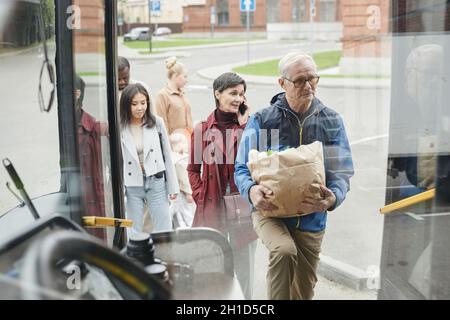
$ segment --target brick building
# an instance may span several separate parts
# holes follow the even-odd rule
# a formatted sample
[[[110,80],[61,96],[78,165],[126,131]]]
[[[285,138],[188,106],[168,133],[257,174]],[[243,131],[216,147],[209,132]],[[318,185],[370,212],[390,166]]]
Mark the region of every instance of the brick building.
[[[183,9],[183,32],[206,32],[211,30],[211,11],[215,12],[215,22],[214,29],[220,32],[235,32],[244,31],[246,27],[246,13],[240,12],[240,0],[205,0],[193,5],[185,5]],[[304,23],[309,22],[310,0],[256,0],[256,8],[255,12],[250,13],[250,22],[252,31],[266,31],[269,23]],[[341,0],[316,0],[316,15],[314,19],[315,22],[335,22],[341,20],[340,6],[339,4]]]
[[[343,35],[341,40],[343,47],[343,55],[340,64],[340,69],[341,73],[356,74],[390,74],[391,37],[389,33],[390,31],[391,9],[389,0],[341,0],[341,4],[343,28]]]
[[[126,0],[118,3],[118,16],[122,23],[119,27],[119,34],[122,35],[127,32],[132,28],[137,27],[148,26],[149,22],[149,4],[148,0]],[[182,31],[183,13],[183,4],[190,2],[187,0],[159,0],[160,6],[160,10],[156,12],[152,10],[151,15],[152,28],[159,27],[169,27],[173,33],[178,33]]]
[[[87,53],[100,53],[105,51],[104,22],[103,18],[104,12],[104,5],[102,0],[77,0],[73,3],[80,8],[80,12],[73,12],[73,16],[76,20],[78,15],[80,25],[76,25],[73,30],[74,32],[74,51],[76,54]]]

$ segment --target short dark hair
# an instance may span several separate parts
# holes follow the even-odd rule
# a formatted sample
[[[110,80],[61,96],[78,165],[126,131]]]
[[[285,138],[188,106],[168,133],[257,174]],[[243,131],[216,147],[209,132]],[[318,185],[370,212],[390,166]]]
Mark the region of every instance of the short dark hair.
[[[83,79],[77,74],[75,74],[74,85],[75,90],[80,90],[81,93],[79,98],[77,102],[76,100],[76,106],[80,108],[83,106],[83,102],[85,89],[85,83]]]
[[[118,70],[121,71],[125,69],[126,68],[130,68],[130,64],[128,60],[124,57],[120,56],[118,58]]]
[[[132,101],[134,96],[139,93],[143,94],[146,98],[147,104],[147,108],[145,112],[144,118],[143,125],[145,125],[149,128],[151,128],[155,125],[156,121],[155,117],[152,114],[150,110],[151,108],[151,104],[148,92],[141,84],[137,83],[135,84],[131,84],[126,87],[123,91],[120,101],[120,113],[121,125],[123,128],[127,126],[131,120],[132,116],[131,115],[131,109]]]
[[[247,88],[245,80],[235,73],[231,72],[226,72],[221,75],[214,80],[213,85],[213,94],[215,99],[216,107],[220,106],[219,105],[219,101],[215,96],[215,92],[216,90],[220,92],[221,93],[225,90],[229,88],[235,87],[242,84],[244,87],[244,93],[246,92],[246,88]]]

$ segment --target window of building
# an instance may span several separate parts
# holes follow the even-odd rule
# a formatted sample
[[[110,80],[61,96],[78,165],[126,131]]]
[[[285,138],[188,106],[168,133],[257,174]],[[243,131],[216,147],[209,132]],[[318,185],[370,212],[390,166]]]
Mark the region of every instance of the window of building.
[[[266,3],[266,12],[267,22],[270,23],[275,23],[280,22],[280,4],[278,0],[267,0]]]
[[[392,21],[393,25],[393,32],[415,32],[419,31],[423,32],[450,31],[450,10],[446,0],[437,0],[432,2],[423,0],[413,0],[409,1],[403,0],[398,0],[393,7],[394,13],[398,18]]]
[[[303,22],[307,21],[306,2],[308,0],[293,0],[292,3],[292,21],[295,22]]]
[[[247,24],[247,13],[245,12],[241,12],[240,18],[241,22],[241,25],[246,26]],[[254,12],[250,12],[249,14],[250,26],[253,26],[254,24]]]
[[[225,26],[229,25],[229,7],[228,0],[217,0],[216,4],[217,12],[217,16],[218,26]]]
[[[336,20],[336,1],[334,0],[321,0],[319,3],[319,13],[320,21],[323,22],[335,22]]]

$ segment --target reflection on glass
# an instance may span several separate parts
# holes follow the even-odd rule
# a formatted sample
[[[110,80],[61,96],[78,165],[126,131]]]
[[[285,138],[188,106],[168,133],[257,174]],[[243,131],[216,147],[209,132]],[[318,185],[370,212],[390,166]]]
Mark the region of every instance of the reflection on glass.
[[[47,71],[47,66],[54,63],[55,52],[54,31],[55,22],[53,1],[0,1],[0,68],[1,72],[0,81],[1,102],[0,117],[0,158],[9,158],[13,163],[24,183],[31,198],[39,197],[44,207],[53,212],[64,212],[64,209],[51,201],[52,195],[60,190],[60,173],[59,134],[56,108],[49,113],[44,113],[40,110],[39,87],[41,83],[45,107],[48,110],[51,92],[54,88]],[[34,220],[27,210],[20,214],[15,211],[8,211],[19,204],[17,199],[6,189],[5,185],[10,179],[2,166],[0,170],[0,215],[9,212],[0,221],[0,238],[4,239]],[[43,45],[44,38],[47,43],[47,53]],[[40,83],[40,76],[41,68],[44,74]],[[37,205],[37,210],[41,213],[42,206]],[[57,104],[55,91],[54,107]]]
[[[80,160],[82,176],[84,216],[101,216],[114,217],[114,210],[112,198],[112,188],[109,170],[111,161],[109,151],[107,97],[104,16],[104,1],[96,0],[87,2],[77,0],[72,3],[78,7],[81,13],[79,27],[73,30],[75,72],[78,76],[76,82],[82,82],[84,89],[80,97],[82,105],[76,108],[81,108],[79,128],[79,144]],[[93,234],[111,243],[114,230],[96,228],[88,230]]]
[[[81,174],[82,198],[84,206],[84,215],[89,216],[105,216],[104,184],[103,177],[102,159],[101,140],[101,136],[106,136],[108,129],[106,123],[99,123],[93,116],[83,109],[83,103],[85,95],[85,82],[81,77],[76,76],[74,84],[75,90],[75,99],[76,115],[78,131],[78,140],[80,156]],[[104,231],[98,228],[93,234],[104,239]]]
[[[447,130],[445,122],[449,115],[448,108],[448,86],[447,81],[450,70],[447,59],[450,38],[445,31],[450,30],[449,20],[444,18],[450,11],[448,1],[431,1],[421,0],[405,1],[399,0],[393,2],[393,13],[392,28],[395,35],[393,39],[393,73],[390,126],[388,173],[386,195],[386,203],[390,203],[416,195],[430,189],[436,189],[436,196],[432,199],[409,205],[385,216],[384,223],[379,299],[449,299],[449,276],[448,231],[450,223],[448,212],[448,205],[450,196],[448,187],[444,187],[440,181],[448,181],[449,173],[448,162],[450,151],[445,134]]]
[[[404,90],[399,90],[400,94],[396,98],[396,111],[392,123],[397,126],[395,133],[399,136],[393,136],[394,141],[391,146],[391,153],[395,156],[391,159],[390,168],[406,174],[406,179],[399,182],[399,199],[404,198],[435,187],[435,178],[437,155],[438,150],[436,126],[438,119],[435,110],[441,98],[443,86],[443,48],[437,44],[425,44],[412,49],[406,58],[406,63],[404,69]]]
[[[43,46],[44,53],[44,57],[43,62],[40,73],[39,88],[39,102],[41,111],[50,112],[52,106],[54,101],[56,86],[56,82],[53,64],[49,57],[48,53],[47,40],[46,42],[48,28],[46,23],[50,23],[49,18],[47,15],[44,18],[44,12],[48,13],[48,9],[51,7],[41,3],[40,5],[39,18],[39,29]],[[44,93],[42,85],[44,72],[46,72],[50,89],[49,93]]]

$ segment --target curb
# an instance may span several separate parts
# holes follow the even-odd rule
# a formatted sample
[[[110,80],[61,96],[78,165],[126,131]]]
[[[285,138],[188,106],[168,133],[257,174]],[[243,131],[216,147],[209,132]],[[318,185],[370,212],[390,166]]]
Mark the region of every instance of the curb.
[[[360,269],[355,267],[321,254],[317,272],[320,275],[327,279],[338,283],[358,291],[375,291],[374,289],[368,288],[368,281],[378,280]]]
[[[237,42],[229,42],[214,44],[210,44],[200,45],[188,46],[172,47],[169,49],[173,51],[182,50],[188,50],[201,49],[214,48],[229,47],[238,46],[242,46],[247,44],[247,41],[241,41]],[[256,40],[254,41],[250,41],[250,44],[261,44],[274,42],[270,40]]]
[[[120,54],[124,56],[129,60],[139,61],[150,60],[157,60],[170,57],[172,56],[181,57],[187,57],[191,56],[191,54],[187,52],[179,51],[181,52],[173,51],[168,51],[158,54],[143,54],[137,55],[133,53],[133,55],[127,55],[126,52],[121,52]]]
[[[196,72],[199,77],[209,80],[213,80],[223,73],[228,72],[232,72],[232,69],[236,67],[242,66],[242,63],[237,63],[233,64],[230,64],[202,69]],[[243,74],[238,74],[243,78],[244,78],[247,83],[254,84],[263,84],[272,85],[277,83],[276,77],[251,76]],[[254,63],[259,61],[251,61]]]
[[[342,88],[365,89],[389,89],[391,86],[391,80],[386,78],[380,79],[349,78],[328,78],[322,76],[319,84],[319,88]],[[241,63],[231,64],[202,69],[197,71],[197,75],[205,79],[213,80],[222,73],[231,72],[233,68],[243,66],[242,62]],[[245,79],[247,83],[251,84],[268,85],[277,85],[278,81],[278,77],[268,76],[255,76],[239,73],[240,76]],[[255,63],[268,60],[276,59],[269,57],[267,58],[251,61],[251,63]]]
[[[31,47],[24,48],[13,51],[8,52],[0,54],[0,58],[7,58],[7,57],[19,55],[36,50],[39,50],[39,47],[41,47],[44,45],[41,43],[37,44],[36,44]],[[53,47],[55,46],[50,43],[47,43],[47,45],[48,49],[52,48],[53,45]]]
[[[133,49],[129,48],[122,44],[118,44],[125,49],[123,50],[118,50],[125,53],[128,51],[133,54],[128,55],[124,54],[128,59],[133,60],[140,60],[157,59],[164,58],[172,56],[183,56],[182,53],[186,56],[190,56],[190,53],[182,51],[187,50],[191,50],[213,48],[229,47],[246,45],[248,43],[245,41],[240,41],[242,42],[225,43],[205,45],[175,47],[167,48],[169,51],[158,49],[154,51],[156,52],[161,51],[161,54],[139,54],[140,49]],[[268,43],[273,42],[269,40],[257,40],[255,41],[250,41],[251,44],[255,44]],[[181,53],[177,52],[181,50]]]

